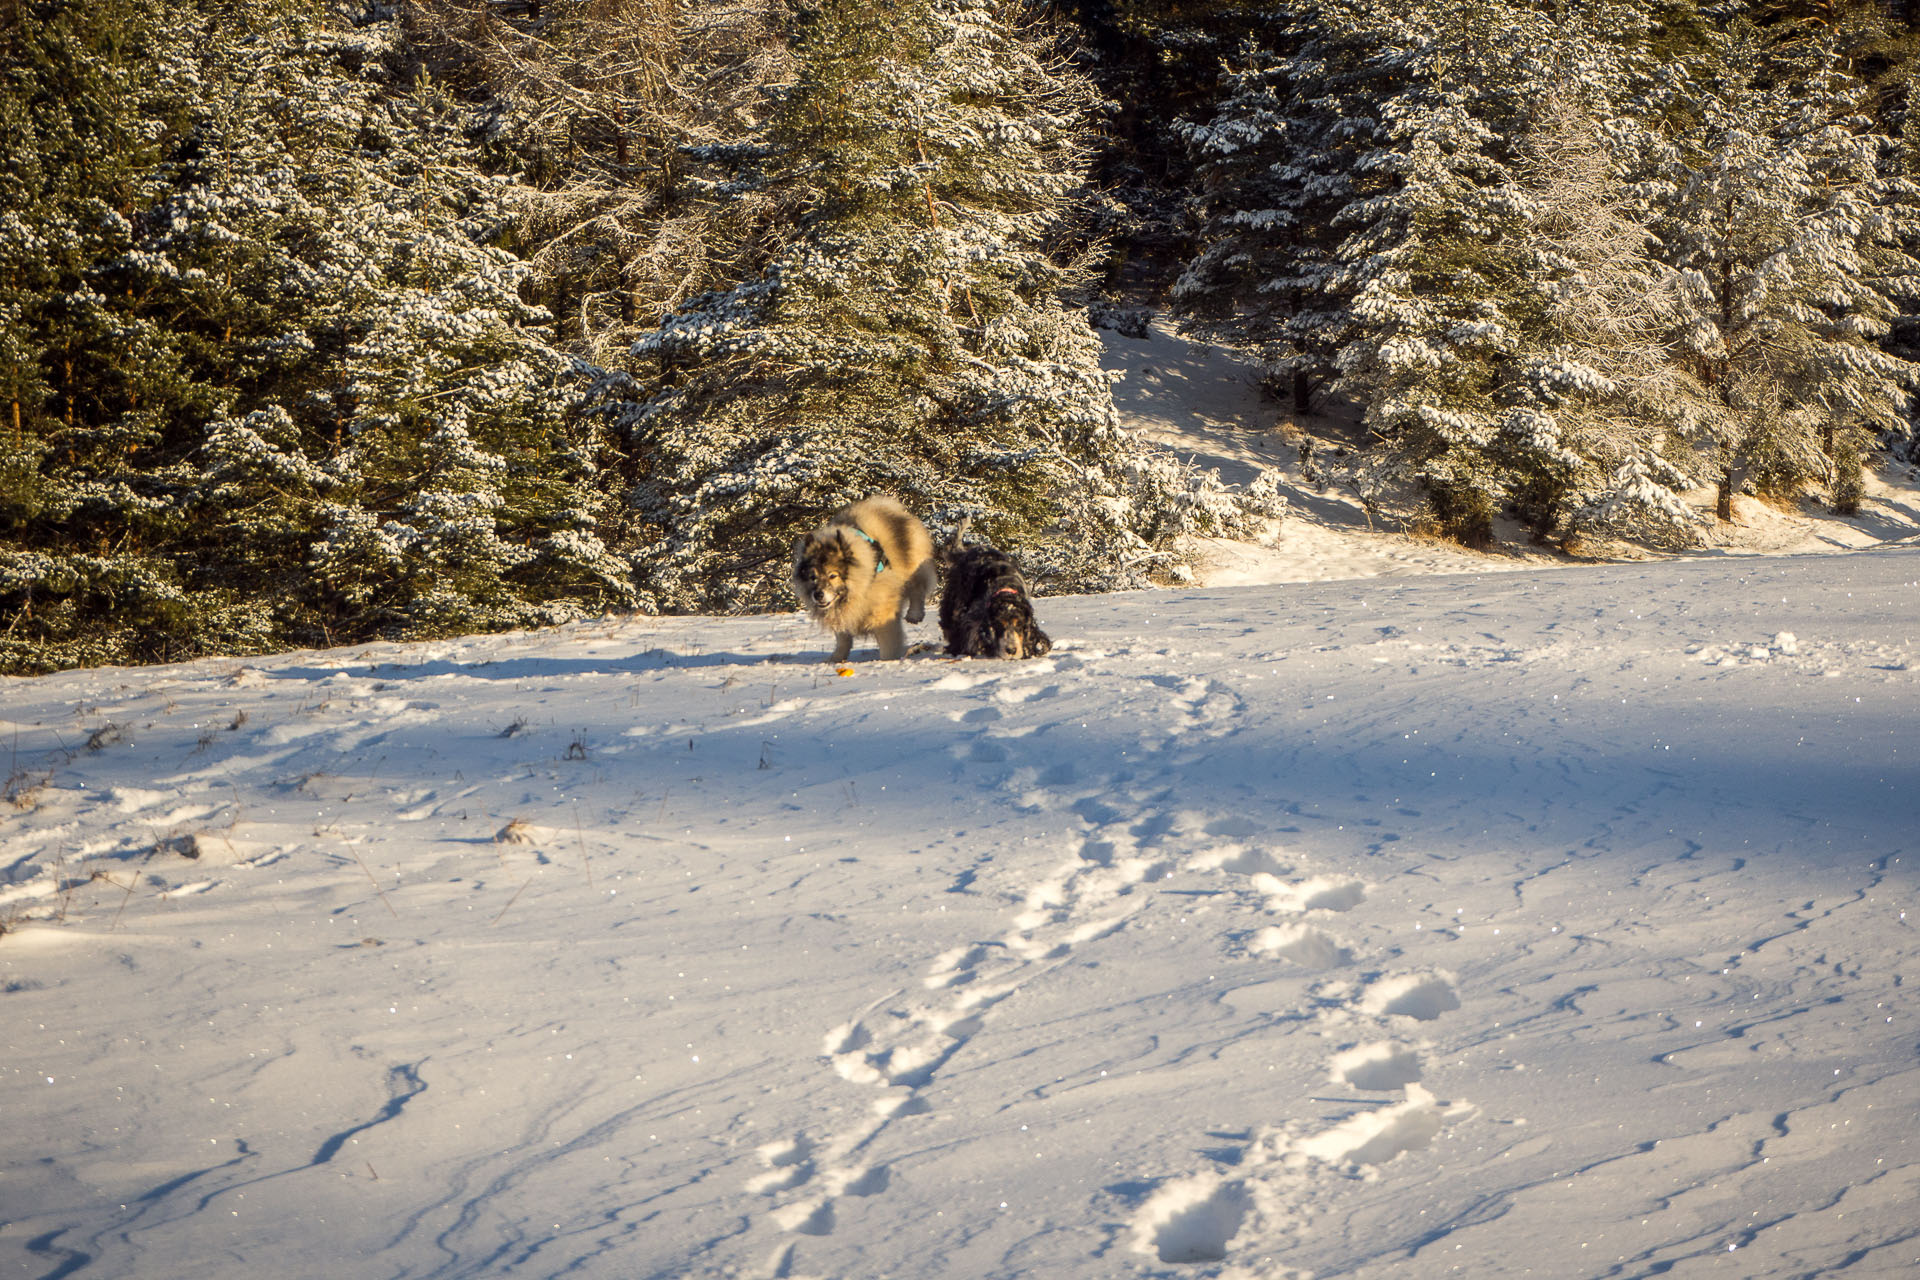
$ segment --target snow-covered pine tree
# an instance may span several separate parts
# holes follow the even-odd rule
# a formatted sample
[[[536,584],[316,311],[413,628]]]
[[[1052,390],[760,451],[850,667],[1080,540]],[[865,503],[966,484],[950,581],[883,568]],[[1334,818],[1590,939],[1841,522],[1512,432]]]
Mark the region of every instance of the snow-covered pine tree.
[[[1076,27],[1072,50],[1107,100],[1093,155],[1093,177],[1104,199],[1090,207],[1091,226],[1107,249],[1103,284],[1120,304],[1108,313],[1124,332],[1145,316],[1134,304],[1141,289],[1159,291],[1192,254],[1191,223],[1183,207],[1193,186],[1190,156],[1169,124],[1201,115],[1219,97],[1218,82],[1225,64],[1248,35],[1266,25],[1264,6],[1240,0],[1046,0],[1038,7]]]
[[[1074,276],[1044,248],[1082,180],[1081,138],[1090,92],[1011,11],[987,0],[912,0],[881,7],[854,0],[824,0],[802,8],[793,38],[801,73],[773,119],[759,181],[803,212],[788,238],[740,286],[694,300],[636,346],[638,401],[607,405],[628,433],[637,473],[633,505],[658,533],[661,546],[642,571],[657,608],[674,611],[779,607],[785,600],[786,559],[794,536],[837,506],[871,492],[893,491],[938,527],[972,515],[974,529],[1020,555],[1034,578],[1054,589],[1140,583],[1151,566],[1170,563],[1174,536],[1239,514],[1228,496],[1152,453],[1117,424],[1093,331],[1060,297]]]
[[[187,95],[178,79],[185,49],[166,25],[164,7],[146,0],[103,0],[98,4],[25,3],[13,6],[0,39],[0,134],[8,160],[0,169],[0,325],[6,418],[0,438],[0,670],[27,671],[58,665],[170,656],[190,651],[194,636],[225,621],[218,611],[196,612],[177,568],[164,553],[186,523],[177,498],[191,480],[192,423],[219,412],[229,398],[195,369],[191,344],[145,307],[137,289],[116,266],[138,251],[143,219],[165,191],[164,155],[182,138]]]
[[[1376,149],[1358,159],[1354,198],[1334,219],[1347,236],[1336,253],[1342,267],[1335,283],[1351,293],[1335,385],[1364,409],[1366,425],[1387,447],[1400,470],[1420,485],[1444,534],[1469,545],[1483,545],[1493,538],[1493,519],[1508,494],[1508,479],[1496,451],[1505,387],[1522,319],[1512,309],[1529,294],[1519,244],[1526,222],[1527,199],[1504,157],[1507,133],[1523,115],[1516,104],[1525,81],[1524,52],[1544,44],[1543,23],[1521,11],[1488,8],[1462,0],[1439,0],[1401,18],[1406,31],[1376,58],[1374,72],[1397,90],[1384,100]]]
[[[774,86],[792,79],[791,55],[778,32],[779,0],[712,0],[696,5],[637,0],[504,7],[491,0],[407,0],[413,38],[442,76],[485,105],[484,154],[495,171],[516,171],[520,178],[514,248],[536,268],[537,299],[554,313],[559,341],[580,357],[602,364],[618,362],[632,342],[688,297],[737,278],[738,254],[763,219],[750,198],[719,204],[701,197],[717,167],[705,153],[725,155],[764,120]]]
[[[451,104],[424,82],[403,98],[384,101],[366,127],[379,129],[383,161],[358,192],[343,257],[320,264],[348,288],[344,307],[327,316],[346,345],[330,393],[337,437],[326,460],[318,542],[311,555],[317,614],[351,634],[429,635],[547,622],[634,602],[630,570],[601,536],[617,527],[616,497],[603,482],[597,427],[567,416],[557,382],[573,365],[549,344],[549,315],[520,298],[531,268],[492,243],[512,216],[506,191],[478,171]]]
[[[31,65],[19,77],[56,155],[62,128],[86,141],[99,133],[82,115],[123,100],[144,147],[138,199],[71,224],[109,230],[108,239],[74,237],[23,330],[53,400],[24,405],[12,488],[25,494],[5,532],[11,668],[159,658],[531,622],[631,600],[627,569],[601,542],[593,439],[563,418],[554,379],[567,362],[545,342],[545,317],[518,299],[525,268],[488,243],[506,223],[504,191],[478,172],[441,96],[429,86],[405,94],[384,83],[391,23],[355,29],[313,4],[267,2],[234,7],[141,9],[111,29],[109,45],[149,41],[134,63],[159,87],[152,93],[56,95]],[[103,337],[84,350],[60,324],[84,313]],[[64,400],[56,382],[80,356],[93,362]],[[14,237],[3,252],[31,257],[34,245]],[[112,67],[87,51],[80,65]]]
[[[1518,340],[1497,450],[1509,478],[1511,507],[1536,538],[1604,535],[1666,545],[1684,545],[1697,537],[1701,522],[1679,494],[1692,486],[1680,374],[1671,360],[1670,344],[1679,274],[1654,256],[1653,217],[1638,183],[1646,154],[1659,149],[1658,133],[1647,123],[1670,115],[1673,78],[1652,51],[1673,24],[1643,0],[1598,0],[1561,11],[1546,43],[1535,49],[1532,78],[1544,91],[1528,108],[1526,129],[1517,140],[1515,166],[1527,197],[1527,223],[1521,239],[1531,300]]]
[[[1858,465],[1879,430],[1903,426],[1917,369],[1881,345],[1902,299],[1915,296],[1916,191],[1892,163],[1896,143],[1857,110],[1862,88],[1847,72],[1835,40],[1815,31],[1785,64],[1770,56],[1760,31],[1735,20],[1717,37],[1718,76],[1699,86],[1693,124],[1668,155],[1660,232],[1663,257],[1683,273],[1677,337],[1692,393],[1686,402],[1704,460],[1717,480],[1718,518],[1732,519],[1732,497],[1746,485],[1789,494],[1808,481],[1827,482],[1843,493],[1858,480]]]
[[[1375,144],[1379,84],[1368,71],[1390,34],[1367,1],[1307,0],[1268,11],[1258,40],[1249,39],[1222,78],[1222,95],[1203,121],[1176,125],[1193,156],[1199,191],[1189,206],[1199,223],[1197,251],[1173,286],[1172,298],[1192,329],[1256,353],[1270,385],[1288,387],[1294,413],[1308,413],[1314,391],[1329,380],[1348,301],[1334,255],[1341,238],[1332,221],[1352,198],[1354,165]]]
[[[1607,136],[1631,126],[1596,118],[1609,105],[1594,67],[1585,66],[1550,92],[1520,148],[1518,167],[1529,201],[1529,223],[1522,241],[1538,303],[1518,349],[1509,406],[1501,421],[1498,450],[1509,473],[1514,509],[1539,538],[1594,533],[1672,545],[1693,541],[1698,520],[1678,496],[1693,483],[1667,454],[1689,461],[1674,413],[1680,382],[1666,345],[1676,307],[1677,273],[1651,258],[1653,238]]]

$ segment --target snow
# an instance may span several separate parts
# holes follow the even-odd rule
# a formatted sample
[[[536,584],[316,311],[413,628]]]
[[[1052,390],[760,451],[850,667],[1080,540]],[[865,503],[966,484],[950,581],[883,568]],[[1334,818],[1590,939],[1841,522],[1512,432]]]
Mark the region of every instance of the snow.
[[[1913,839],[1920,731],[1913,621],[1920,549],[1899,543],[1902,491],[1883,486],[1843,555],[1804,512],[1768,522],[1769,548],[1598,566],[1455,551],[1340,521],[1340,498],[1302,485],[1273,545],[1227,547],[1244,562],[1201,587],[1039,601],[1055,650],[1037,662],[824,662],[827,640],[799,617],[605,618],[536,633],[6,680],[0,698],[11,763],[0,870],[1,1275],[222,1279],[246,1276],[1327,1277],[1908,1274],[1920,1263],[1920,1075]],[[1200,451],[1239,446],[1225,419],[1180,424]]]

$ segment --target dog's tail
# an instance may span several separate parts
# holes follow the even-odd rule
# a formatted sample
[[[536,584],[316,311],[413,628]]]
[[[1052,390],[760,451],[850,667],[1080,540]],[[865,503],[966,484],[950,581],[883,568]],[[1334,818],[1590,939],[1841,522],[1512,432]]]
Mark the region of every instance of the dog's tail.
[[[964,536],[973,517],[969,514],[963,516],[946,542],[938,548],[936,553],[943,566],[949,564],[953,556],[961,550]]]

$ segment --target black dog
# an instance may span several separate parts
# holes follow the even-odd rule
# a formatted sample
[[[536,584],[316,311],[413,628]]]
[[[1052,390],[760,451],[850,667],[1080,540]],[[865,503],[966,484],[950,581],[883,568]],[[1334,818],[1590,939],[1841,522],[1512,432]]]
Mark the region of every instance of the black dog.
[[[1011,556],[986,544],[962,548],[960,541],[968,522],[964,519],[940,554],[948,569],[940,604],[940,623],[950,656],[1015,659],[1045,656],[1053,644],[1036,622],[1023,578]]]

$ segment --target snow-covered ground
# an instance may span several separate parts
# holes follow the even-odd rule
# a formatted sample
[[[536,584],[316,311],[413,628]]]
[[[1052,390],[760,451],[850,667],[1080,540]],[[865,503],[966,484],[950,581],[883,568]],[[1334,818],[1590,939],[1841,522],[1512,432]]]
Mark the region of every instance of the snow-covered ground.
[[[1501,531],[1508,540],[1489,555],[1373,526],[1353,492],[1333,480],[1324,462],[1360,434],[1355,423],[1336,414],[1298,418],[1261,396],[1251,368],[1225,349],[1184,340],[1158,321],[1143,340],[1105,331],[1106,364],[1121,377],[1113,392],[1122,416],[1141,433],[1238,486],[1263,469],[1279,472],[1290,516],[1261,544],[1211,540],[1198,549],[1202,581],[1210,585],[1298,582],[1431,573],[1484,572],[1545,567],[1570,561],[1526,544],[1523,533],[1506,521]],[[1866,495],[1856,516],[1840,518],[1811,498],[1788,510],[1748,496],[1735,497],[1735,522],[1713,525],[1697,555],[1820,554],[1873,547],[1920,536],[1920,468],[1891,464],[1866,477]],[[1703,514],[1712,511],[1713,491],[1703,487],[1688,498]],[[1312,446],[1321,466],[1302,469],[1301,444]],[[1615,545],[1601,550],[1631,555],[1633,549]]]
[[[609,619],[543,633],[0,682],[11,774],[0,818],[0,1277],[282,1277],[1291,1277],[1910,1276],[1920,1269],[1920,964],[1914,854],[1920,763],[1919,547],[1565,567],[1538,557],[1481,558],[1340,526],[1332,501],[1291,517],[1230,585],[1039,602],[1056,650],[1034,662],[858,661],[841,677],[801,618]],[[1283,555],[1293,537],[1347,557],[1348,577]]]

